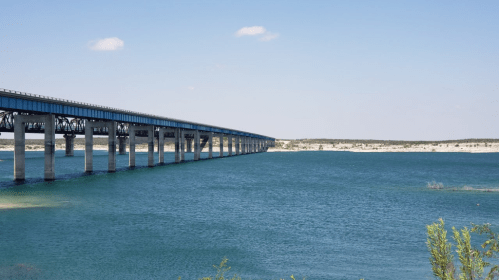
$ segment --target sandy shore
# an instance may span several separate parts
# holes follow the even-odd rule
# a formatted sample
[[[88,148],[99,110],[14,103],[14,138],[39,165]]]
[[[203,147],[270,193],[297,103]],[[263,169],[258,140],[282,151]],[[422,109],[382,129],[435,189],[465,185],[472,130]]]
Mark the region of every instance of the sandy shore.
[[[276,142],[276,147],[268,150],[270,152],[286,152],[309,151],[338,151],[361,152],[456,152],[479,153],[494,153],[499,152],[499,143],[470,142],[466,143],[459,142],[433,143],[414,144],[410,143],[397,145],[396,144],[374,143],[341,143],[341,142],[333,144],[319,143],[310,143],[295,141],[280,140]]]
[[[445,141],[429,143],[416,143],[409,141],[405,142],[399,141],[397,145],[384,142],[374,143],[371,141],[362,142],[362,140],[349,140],[350,142],[333,141],[326,143],[313,143],[312,140],[276,140],[276,146],[273,148],[269,148],[268,152],[287,152],[310,151],[338,151],[361,152],[455,152],[478,153],[494,153],[499,152],[499,139],[497,142],[471,141],[457,140],[459,141]],[[26,151],[43,151],[44,147],[41,145],[26,145]],[[146,143],[136,145],[136,152],[146,152],[149,150]],[[0,145],[0,151],[14,151],[14,145]],[[174,144],[166,144],[164,148],[164,152],[174,152]],[[93,150],[108,150],[107,145],[94,145]],[[56,144],[56,150],[65,150],[65,144]],[[75,150],[85,150],[84,145],[75,144]],[[213,145],[213,153],[219,153],[219,145]],[[228,151],[226,142],[224,145],[224,151]],[[207,152],[209,147],[205,147],[202,151]],[[155,144],[155,152],[157,152],[157,147]]]

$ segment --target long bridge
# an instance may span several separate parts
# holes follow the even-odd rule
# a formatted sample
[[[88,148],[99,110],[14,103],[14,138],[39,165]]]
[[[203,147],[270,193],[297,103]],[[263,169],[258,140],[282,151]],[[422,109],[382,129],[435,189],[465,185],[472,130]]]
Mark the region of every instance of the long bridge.
[[[229,156],[262,152],[275,145],[275,139],[267,136],[236,130],[153,115],[108,107],[10,90],[0,88],[0,119],[0,132],[13,132],[15,145],[14,152],[14,181],[25,180],[25,133],[44,133],[44,180],[55,180],[55,134],[63,134],[66,141],[66,156],[74,156],[74,138],[78,135],[85,135],[85,172],[93,172],[93,135],[108,135],[108,172],[116,172],[116,144],[118,140],[119,154],[126,154],[126,143],[129,139],[129,167],[135,167],[135,152],[136,136],[147,137],[148,149],[148,167],[154,167],[154,138],[158,139],[159,163],[164,163],[164,148],[165,138],[175,138],[175,163],[180,163],[184,161],[185,152],[191,152],[194,145],[194,161],[199,160],[203,148],[208,144],[208,158],[213,158],[213,137],[220,137],[220,145],[219,158],[224,156],[224,136],[228,141],[227,147]]]

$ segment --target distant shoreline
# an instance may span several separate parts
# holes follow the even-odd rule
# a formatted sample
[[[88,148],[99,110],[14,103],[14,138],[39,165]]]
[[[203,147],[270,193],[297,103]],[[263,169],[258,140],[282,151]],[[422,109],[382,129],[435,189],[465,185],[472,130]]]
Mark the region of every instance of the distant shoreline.
[[[399,141],[377,140],[346,140],[324,139],[283,140],[277,139],[275,147],[269,148],[269,152],[287,152],[310,151],[337,151],[360,152],[454,152],[477,153],[495,153],[499,152],[499,139],[471,139],[457,140],[435,141]]]
[[[400,141],[378,140],[319,139],[306,139],[294,140],[276,139],[275,146],[268,149],[268,152],[288,152],[311,151],[337,151],[360,152],[454,152],[477,153],[499,153],[499,139],[472,139],[456,140],[434,141]],[[26,151],[44,151],[43,139],[31,139],[26,141]],[[107,142],[107,138],[94,138],[93,150],[108,150]],[[0,139],[0,151],[14,151],[14,146],[13,139]],[[78,137],[75,141],[74,150],[85,150],[84,139]],[[56,139],[56,150],[65,150],[65,139]],[[147,143],[141,143],[136,145],[136,152],[147,152],[148,148]],[[174,145],[171,141],[165,143],[164,152],[174,152]],[[219,153],[219,146],[218,142],[214,141],[213,146],[213,153]],[[224,151],[227,151],[227,143],[225,140],[224,147]],[[207,152],[208,148],[206,145],[202,152]],[[155,145],[155,151],[157,151],[157,142]]]

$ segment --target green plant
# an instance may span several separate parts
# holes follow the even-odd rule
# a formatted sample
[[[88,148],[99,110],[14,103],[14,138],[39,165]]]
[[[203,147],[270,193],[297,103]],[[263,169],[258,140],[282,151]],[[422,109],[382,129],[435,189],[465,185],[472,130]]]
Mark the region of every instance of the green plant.
[[[225,278],[225,273],[229,271],[232,268],[227,266],[228,258],[224,257],[219,265],[213,265],[213,266],[217,271],[217,273],[215,277],[210,276],[201,278],[199,279],[202,280],[241,280],[241,277],[240,277],[235,274],[230,278]]]
[[[451,253],[451,249],[452,245],[448,241],[446,236],[447,232],[444,228],[444,221],[440,217],[439,222],[441,223],[434,223],[431,225],[427,225],[427,246],[430,253],[430,262],[432,266],[433,274],[437,277],[443,280],[450,280],[454,279],[454,275],[455,269],[453,263],[453,257]]]
[[[475,232],[480,235],[485,234],[489,238],[480,246],[484,249],[486,249],[484,252],[480,252],[482,257],[491,258],[497,258],[499,253],[499,234],[494,233],[490,228],[490,224],[478,225],[472,224],[471,232]],[[495,264],[490,270],[488,274],[486,279],[494,279],[495,276],[499,277],[499,265]]]
[[[452,229],[454,235],[453,239],[456,241],[457,245],[456,244],[457,249],[456,251],[459,257],[459,260],[461,264],[460,269],[461,273],[458,278],[464,280],[467,279],[477,279],[482,276],[483,272],[485,266],[489,265],[488,263],[484,262],[478,250],[471,248],[471,242],[470,231],[465,227],[460,232],[453,227]]]
[[[456,251],[460,264],[460,273],[457,279],[464,280],[468,280],[481,279],[485,267],[490,266],[490,263],[483,261],[484,258],[498,257],[499,249],[499,236],[490,230],[490,225],[473,225],[471,231],[466,226],[459,231],[454,227],[452,227],[453,233],[453,239],[456,243]],[[430,262],[432,266],[433,274],[438,278],[444,280],[452,280],[456,279],[452,251],[452,245],[447,239],[444,221],[440,218],[438,223],[434,223],[431,225],[427,225],[427,245],[430,252]],[[470,232],[477,232],[479,234],[485,234],[489,237],[480,247],[488,250],[481,252],[471,246],[471,237]],[[495,265],[490,270],[485,279],[492,280],[499,275],[499,265]]]

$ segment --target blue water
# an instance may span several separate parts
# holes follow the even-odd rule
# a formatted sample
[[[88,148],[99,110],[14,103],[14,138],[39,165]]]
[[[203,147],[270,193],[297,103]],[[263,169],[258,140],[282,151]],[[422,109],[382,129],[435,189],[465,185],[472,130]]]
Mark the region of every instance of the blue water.
[[[95,151],[94,160],[95,176],[83,176],[84,157],[82,151],[76,151],[73,158],[64,157],[62,150],[56,157],[56,176],[63,179],[52,182],[43,182],[43,152],[27,152],[27,184],[21,185],[12,184],[13,169],[12,152],[0,152],[0,201],[7,199],[28,200],[46,207],[0,210],[0,276],[26,273],[36,279],[178,279],[193,279],[216,274],[212,266],[227,256],[232,273],[237,273],[245,279],[288,279],[291,274],[309,279],[432,279],[426,246],[426,226],[444,217],[449,231],[451,226],[461,227],[476,223],[491,223],[494,229],[499,229],[499,192],[483,192],[475,189],[499,189],[499,154],[435,153],[366,153],[332,152],[266,153],[127,170],[128,156],[117,155],[118,173],[107,173],[107,152]],[[137,165],[147,165],[147,153],[138,153]],[[427,182],[443,183],[445,189],[427,189]],[[166,161],[173,162],[173,154],[167,154]]]

